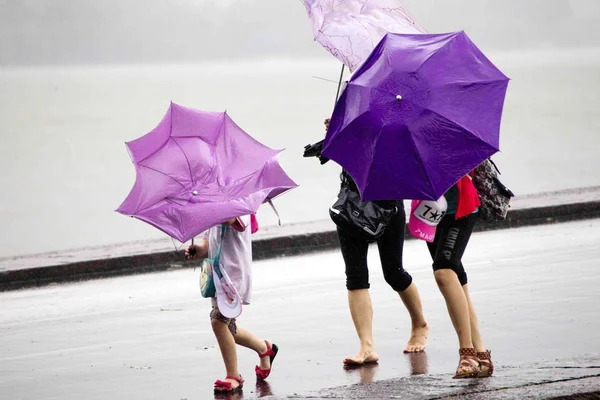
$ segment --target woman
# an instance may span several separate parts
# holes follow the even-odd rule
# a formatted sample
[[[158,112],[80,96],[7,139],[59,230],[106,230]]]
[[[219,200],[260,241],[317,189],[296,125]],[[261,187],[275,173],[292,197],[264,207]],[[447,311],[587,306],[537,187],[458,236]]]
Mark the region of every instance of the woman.
[[[434,240],[428,247],[433,260],[433,269],[436,282],[445,300],[449,314],[458,338],[460,359],[454,378],[490,377],[493,373],[493,364],[491,358],[491,352],[484,346],[479,330],[477,317],[469,295],[467,275],[462,264],[462,258],[478,217],[479,198],[470,176],[467,175],[445,193],[445,197],[448,205],[446,213],[437,227]]]
[[[343,257],[345,262],[346,286],[348,293],[348,302],[353,322],[360,341],[360,348],[355,356],[345,358],[343,362],[346,367],[378,362],[379,358],[374,345],[372,329],[373,310],[369,291],[370,287],[367,262],[368,242],[338,227],[337,231]],[[403,269],[402,258],[406,218],[402,199],[395,202],[398,210],[383,234],[377,241],[381,262],[385,280],[399,296],[410,314],[411,320],[411,336],[404,349],[405,353],[423,352],[427,344],[428,326],[422,312],[421,300],[417,288],[408,272]],[[350,188],[357,191],[355,183],[347,172],[343,171],[341,175],[342,185],[346,185]],[[329,119],[325,119],[325,127],[329,128]]]

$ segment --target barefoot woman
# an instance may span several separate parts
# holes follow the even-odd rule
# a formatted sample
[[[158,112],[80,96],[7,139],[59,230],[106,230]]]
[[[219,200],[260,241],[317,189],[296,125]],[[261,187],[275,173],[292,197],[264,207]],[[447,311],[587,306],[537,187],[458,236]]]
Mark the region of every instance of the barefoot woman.
[[[377,362],[379,358],[374,345],[372,329],[373,311],[369,290],[370,286],[367,262],[368,242],[338,227],[337,231],[343,257],[345,262],[346,284],[348,292],[348,302],[353,322],[360,341],[359,351],[352,357],[348,357],[343,361],[345,365],[358,365]],[[411,336],[404,349],[405,353],[422,352],[427,344],[428,327],[423,315],[421,302],[418,290],[410,275],[402,266],[402,256],[405,233],[405,224],[406,220],[403,201],[397,200],[398,211],[377,243],[385,280],[398,295],[409,312],[411,319]],[[343,170],[341,175],[342,185],[357,191],[356,186],[349,174]],[[327,129],[329,125],[328,118],[325,123]]]

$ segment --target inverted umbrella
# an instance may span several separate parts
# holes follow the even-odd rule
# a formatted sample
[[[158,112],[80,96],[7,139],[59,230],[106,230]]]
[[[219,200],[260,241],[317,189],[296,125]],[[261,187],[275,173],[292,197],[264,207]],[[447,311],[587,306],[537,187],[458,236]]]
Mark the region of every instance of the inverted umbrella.
[[[425,33],[424,29],[420,25],[403,6],[398,0],[303,0],[306,9],[311,23],[314,38],[328,51],[353,71],[365,60],[380,40],[387,32],[400,33]]]
[[[185,242],[209,228],[234,217],[256,213],[261,204],[297,186],[286,174],[278,163],[277,157],[281,151],[270,149],[254,139],[237,126],[226,112],[209,112],[196,110],[171,103],[167,113],[157,127],[147,134],[126,144],[136,169],[136,180],[131,192],[116,211],[137,218],[152,225],[181,242]]]
[[[464,32],[443,34],[386,34],[363,65],[354,73],[336,105],[325,140],[322,155],[335,161],[348,171],[355,181],[364,200],[418,199],[423,200],[436,200],[462,177],[499,149],[499,131],[504,100],[509,79],[485,57]]]

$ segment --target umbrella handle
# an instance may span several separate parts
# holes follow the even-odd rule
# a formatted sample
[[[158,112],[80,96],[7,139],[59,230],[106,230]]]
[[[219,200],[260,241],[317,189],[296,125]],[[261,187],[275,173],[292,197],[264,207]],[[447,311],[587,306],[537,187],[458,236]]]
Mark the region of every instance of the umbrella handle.
[[[190,255],[192,257],[196,255],[196,250],[197,249],[193,248],[194,244],[194,238],[192,238],[191,241],[191,248],[189,250],[189,257]]]

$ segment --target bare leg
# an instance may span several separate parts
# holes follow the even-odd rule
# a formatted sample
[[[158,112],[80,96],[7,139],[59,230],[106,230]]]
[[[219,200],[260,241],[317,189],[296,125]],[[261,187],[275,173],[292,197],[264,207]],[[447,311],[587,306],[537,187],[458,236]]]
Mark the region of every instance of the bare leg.
[[[405,347],[404,352],[408,353],[423,352],[427,344],[428,330],[428,326],[427,322],[424,318],[422,310],[422,306],[420,297],[416,284],[412,283],[409,287],[402,292],[398,292],[400,297],[409,313],[411,320],[411,335],[409,340]]]
[[[481,337],[478,321],[475,310],[469,295],[468,289],[468,285],[464,285],[463,290],[467,299],[469,308],[472,340],[475,348],[478,353],[477,356],[480,360],[480,368],[479,377],[491,377],[494,371],[494,366],[492,361],[490,352],[486,348]]]
[[[348,299],[351,315],[358,335],[360,340],[360,351],[353,357],[348,357],[344,360],[344,364],[348,365],[352,365],[377,362],[379,358],[374,348],[372,330],[372,321],[373,315],[372,304],[368,289],[348,290]]]
[[[226,369],[226,376],[231,376],[238,377],[239,375],[237,360],[236,344],[233,336],[229,330],[228,326],[223,322],[213,318],[211,321],[212,328],[218,343]],[[231,379],[226,379],[226,381],[231,382],[234,388],[239,387],[239,382]]]
[[[466,296],[455,272],[450,269],[441,269],[434,272],[436,282],[445,300],[450,317],[458,337],[459,344],[459,348],[473,348],[473,343],[471,335],[471,325],[469,313],[469,308]]]
[[[468,290],[468,286],[467,284],[462,287],[468,304],[470,318],[471,332],[472,343],[478,352],[485,352],[486,348],[483,343],[483,341],[480,334],[478,321],[475,310],[471,301]]]
[[[458,337],[459,345],[459,349],[474,349],[470,351],[475,352],[471,332],[471,325],[468,300],[455,272],[449,269],[441,269],[434,272],[435,278],[439,288],[445,299],[448,311]],[[469,374],[478,373],[479,363],[472,360],[463,359],[461,352],[461,360],[457,369],[455,377],[473,377]]]
[[[267,350],[267,346],[264,340],[257,337],[250,332],[245,329],[239,327],[238,325],[236,334],[234,337],[236,343],[242,346],[253,350],[259,354],[264,354]],[[261,369],[270,369],[270,357],[261,357],[260,360],[260,365],[259,365]],[[270,342],[268,343],[271,345],[273,344]]]

